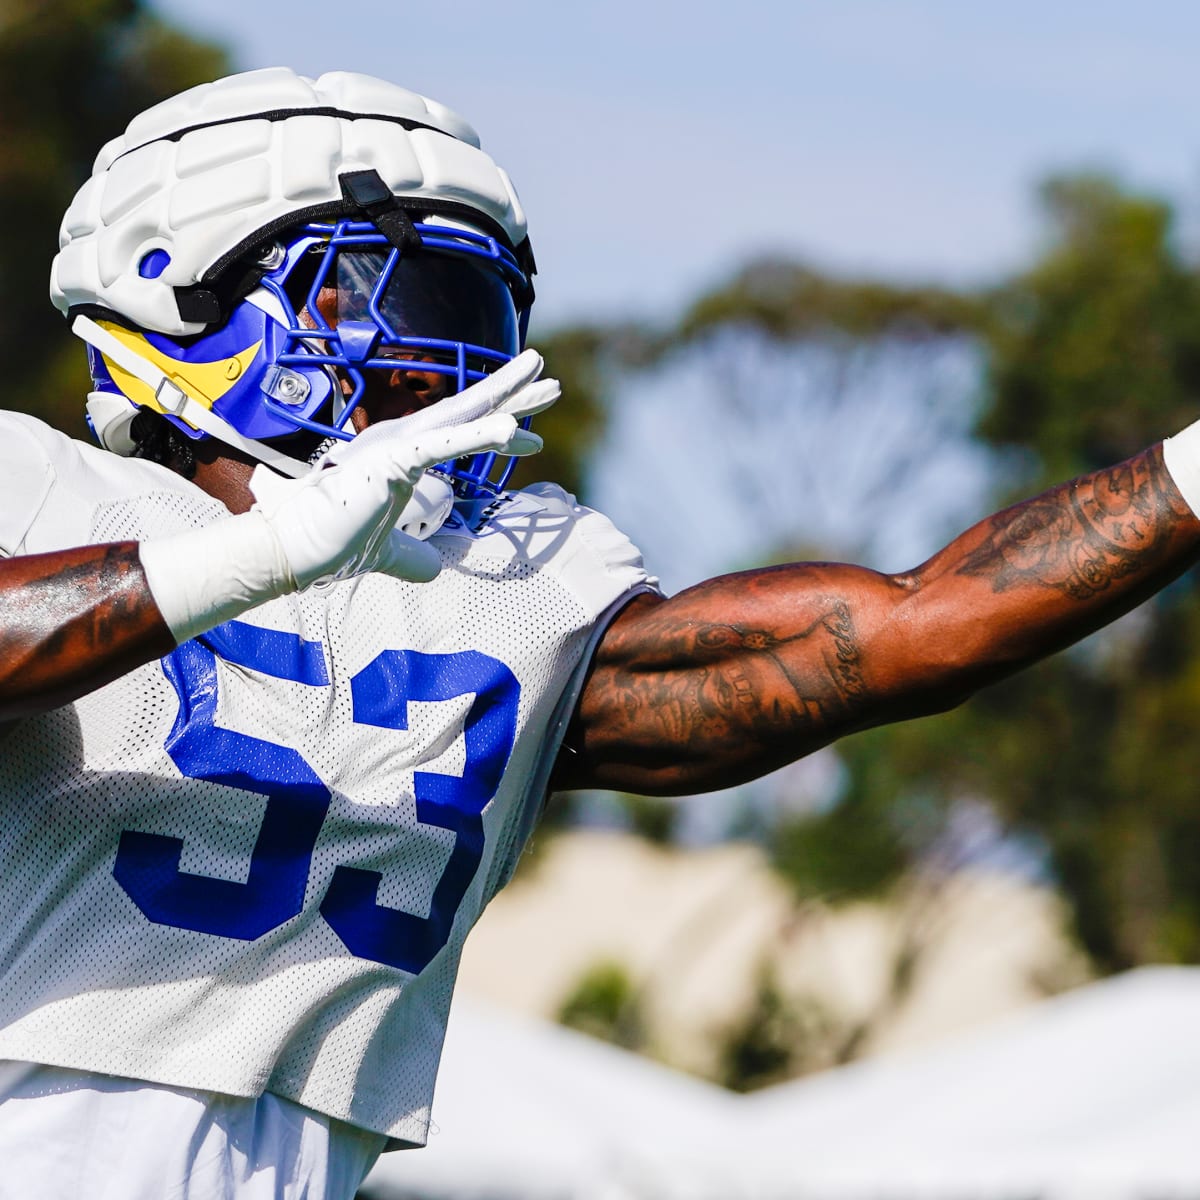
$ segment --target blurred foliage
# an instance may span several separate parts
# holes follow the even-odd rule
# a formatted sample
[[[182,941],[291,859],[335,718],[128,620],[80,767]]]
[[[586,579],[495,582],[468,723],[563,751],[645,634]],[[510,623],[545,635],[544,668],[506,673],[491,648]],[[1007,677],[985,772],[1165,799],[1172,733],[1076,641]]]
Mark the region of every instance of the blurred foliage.
[[[1173,211],[1161,200],[1127,192],[1103,176],[1056,177],[1042,186],[1041,197],[1051,237],[1045,253],[1033,267],[991,295],[987,343],[991,377],[990,404],[979,433],[993,443],[1033,449],[1042,467],[1041,482],[1049,483],[1112,463],[1196,419],[1200,382],[1200,279],[1173,239]]]
[[[835,331],[855,338],[866,339],[886,336],[916,340],[974,331],[987,321],[987,303],[976,297],[936,288],[902,288],[871,281],[846,281],[823,276],[799,264],[763,259],[744,268],[728,284],[698,299],[687,311],[672,334],[638,347],[644,357],[658,356],[732,326],[752,329],[777,339],[793,340]]]
[[[1050,850],[1052,872],[1072,904],[1076,933],[1099,967],[1113,969],[1149,962],[1200,962],[1200,810],[1194,782],[1200,762],[1194,743],[1200,723],[1200,598],[1190,575],[1126,620],[1074,650],[978,696],[972,703],[935,721],[877,731],[852,750],[860,773],[886,759],[895,795],[923,791],[945,806],[962,793],[986,795],[1014,828],[1035,834]],[[990,382],[979,434],[998,446],[1018,445],[1034,452],[1042,484],[1120,460],[1200,416],[1200,278],[1173,236],[1173,213],[1161,200],[1124,191],[1112,180],[1088,176],[1051,180],[1042,190],[1051,239],[1034,268],[993,293],[986,342]]]
[[[1200,773],[1200,597],[1190,575],[1113,628],[1018,677],[989,689],[950,714],[860,734],[838,746],[850,779],[841,801],[819,814],[785,820],[769,829],[773,859],[801,897],[818,895],[835,900],[880,895],[945,851],[952,814],[964,796],[991,805],[1014,835],[1046,850],[1047,869],[1070,903],[1076,936],[1098,967],[1111,970],[1145,962],[1200,962],[1200,810],[1194,781]],[[898,339],[919,343],[966,337],[977,346],[985,375],[976,433],[1014,468],[1000,501],[1126,457],[1200,416],[1200,275],[1179,244],[1171,205],[1097,175],[1052,178],[1040,190],[1047,236],[1035,263],[997,286],[965,292],[833,279],[791,262],[759,261],[693,304],[674,328],[634,340],[596,336],[595,361],[653,362],[745,332],[747,346],[764,337],[785,345],[871,344]]]
[[[1200,962],[1200,813],[1194,781],[1200,761],[1195,745],[1200,718],[1200,609],[1194,579],[1187,578],[1116,627],[942,716],[874,731],[841,744],[851,781],[845,800],[823,817],[784,827],[775,838],[776,860],[801,889],[816,888],[835,896],[875,892],[933,853],[945,834],[948,815],[960,796],[985,796],[1014,831],[1031,835],[1049,849],[1050,870],[1071,903],[1076,935],[1099,967],[1111,970],[1151,961]],[[1028,451],[1039,485],[1120,460],[1200,416],[1200,279],[1173,238],[1172,210],[1162,201],[1124,191],[1112,180],[1088,176],[1051,180],[1042,190],[1050,238],[1038,263],[1005,285],[974,297],[962,310],[983,351],[986,376],[979,435],[994,446]],[[913,319],[929,326],[928,303],[921,299]]]
[[[718,1034],[718,1066],[715,1081],[732,1090],[743,1093],[781,1082],[814,1068],[828,1065],[826,1049],[831,1039],[831,1020],[816,1000],[801,1001],[791,997],[782,989],[770,964],[763,964],[759,972],[751,1002],[735,1022]]]
[[[916,793],[924,796],[930,809],[944,814],[961,795],[986,795],[1013,831],[1031,834],[1049,848],[1052,874],[1072,905],[1076,935],[1099,968],[1118,969],[1147,962],[1200,962],[1200,877],[1194,868],[1200,848],[1200,814],[1197,810],[1195,730],[1200,722],[1200,607],[1192,585],[1177,586],[1150,607],[1134,630],[1118,627],[1109,638],[1126,643],[1114,654],[1071,652],[981,693],[966,706],[938,718],[873,731],[843,744],[852,776],[873,781],[874,805],[885,811],[889,794],[901,807]],[[921,853],[931,839],[914,839],[909,852]]]
[[[90,386],[82,344],[69,334],[65,320],[46,300],[49,266],[56,249],[59,222],[75,192],[90,173],[92,161],[102,145],[121,131],[133,115],[175,92],[226,72],[226,52],[217,46],[195,40],[169,27],[136,0],[0,0],[0,225],[9,232],[0,251],[0,287],[8,297],[25,295],[19,318],[0,325],[0,357],[9,383],[5,406],[35,413],[75,435],[85,435],[82,400]]]
[[[869,763],[865,769],[851,771],[849,792],[827,813],[782,821],[772,830],[767,847],[773,863],[795,891],[797,900],[819,897],[834,903],[840,900],[882,896],[902,875],[910,864],[896,824],[897,793],[884,787]]]
[[[559,1023],[630,1050],[645,1049],[646,1029],[637,988],[630,973],[619,963],[603,960],[587,970],[561,1004],[557,1016]]]
[[[621,798],[630,823],[630,832],[654,844],[665,845],[673,841],[679,814],[679,804],[673,799],[627,795]]]

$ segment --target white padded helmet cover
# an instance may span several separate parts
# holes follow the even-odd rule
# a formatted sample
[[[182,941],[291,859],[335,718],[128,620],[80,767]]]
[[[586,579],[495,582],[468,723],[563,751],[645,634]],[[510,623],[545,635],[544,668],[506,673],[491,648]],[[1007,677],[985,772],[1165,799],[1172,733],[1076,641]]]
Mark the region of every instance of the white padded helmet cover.
[[[517,247],[525,238],[525,216],[507,174],[480,148],[477,134],[465,120],[439,103],[376,78],[348,72],[327,73],[314,80],[281,67],[242,73],[185,91],[141,113],[97,155],[92,177],[80,189],[63,218],[50,287],[52,301],[62,312],[77,304],[97,304],[121,314],[143,327],[174,335],[200,333],[205,325],[180,319],[173,288],[197,284],[217,260],[270,223],[313,206],[341,200],[340,173],[373,168],[397,196],[458,201],[495,220]],[[138,264],[153,249],[165,250],[171,260],[158,278],[142,278]],[[397,119],[419,125],[408,130]]]

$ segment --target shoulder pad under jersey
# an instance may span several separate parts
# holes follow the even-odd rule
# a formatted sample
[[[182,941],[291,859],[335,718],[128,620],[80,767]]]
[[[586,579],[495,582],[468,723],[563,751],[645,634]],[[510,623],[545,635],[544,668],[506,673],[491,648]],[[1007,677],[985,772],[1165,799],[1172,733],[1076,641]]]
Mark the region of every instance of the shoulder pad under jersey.
[[[605,515],[578,503],[575,497],[554,483],[537,483],[519,491],[507,492],[485,499],[458,502],[436,537],[467,538],[477,543],[480,551],[523,560],[538,568],[559,575],[568,586],[590,600],[608,602],[632,588],[657,587],[657,580],[646,571],[640,551]]]
[[[4,481],[4,495],[0,510],[0,554],[11,556],[17,552],[55,480],[54,458],[57,444],[69,439],[37,418],[24,414],[2,411],[0,415],[0,476]]]

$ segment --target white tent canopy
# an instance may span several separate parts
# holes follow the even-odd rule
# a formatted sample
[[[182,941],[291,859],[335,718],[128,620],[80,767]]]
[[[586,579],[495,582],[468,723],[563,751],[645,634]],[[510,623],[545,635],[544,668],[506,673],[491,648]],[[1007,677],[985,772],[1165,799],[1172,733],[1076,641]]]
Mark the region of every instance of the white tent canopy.
[[[621,1200],[627,1197],[709,1194],[686,1187],[695,1146],[715,1146],[729,1140],[740,1097],[560,1026],[479,1006],[460,995],[455,997],[433,1110],[434,1127],[426,1149],[385,1154],[363,1188],[370,1198],[477,1198],[483,1200]]]
[[[993,1026],[921,1053],[868,1061],[745,1098],[743,1148],[760,1167],[761,1195],[801,1195],[830,1200],[937,1200],[967,1197],[1040,1197],[1046,1200],[1200,1197],[1200,969],[1158,968],[1138,971],[1072,992],[1028,1009]]]
[[[457,1001],[433,1115],[441,1130],[425,1151],[386,1155],[368,1182],[371,1197],[581,1197],[758,1197],[797,1200],[1200,1200],[1200,969],[1154,967],[1099,983],[1035,1006],[985,1030],[950,1040],[924,1052],[871,1060],[740,1098],[563,1029],[492,1013]]]

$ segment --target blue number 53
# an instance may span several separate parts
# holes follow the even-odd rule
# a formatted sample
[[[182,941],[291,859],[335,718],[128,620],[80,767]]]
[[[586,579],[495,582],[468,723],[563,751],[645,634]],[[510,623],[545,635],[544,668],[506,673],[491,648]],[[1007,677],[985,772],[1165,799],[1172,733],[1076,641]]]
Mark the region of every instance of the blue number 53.
[[[322,645],[291,634],[231,621],[180,647],[163,660],[163,669],[179,697],[179,711],[164,746],[182,774],[266,796],[264,813],[244,884],[180,870],[183,839],[134,831],[123,831],[112,871],[117,882],[146,917],[158,924],[251,941],[287,922],[302,910],[316,841],[330,803],[330,792],[298,751],[217,725],[217,656],[262,673],[314,687],[330,686]],[[434,888],[427,918],[378,904],[381,873],[343,865],[336,868],[320,906],[321,915],[355,956],[416,973],[423,969],[446,943],[459,906],[479,867],[484,847],[482,813],[497,790],[513,746],[520,686],[506,665],[482,653],[426,654],[409,650],[387,650],[351,679],[354,722],[399,730],[408,728],[408,703],[474,696],[464,720],[465,767],[461,776],[418,771],[414,775],[417,821],[453,832],[451,855]]]

